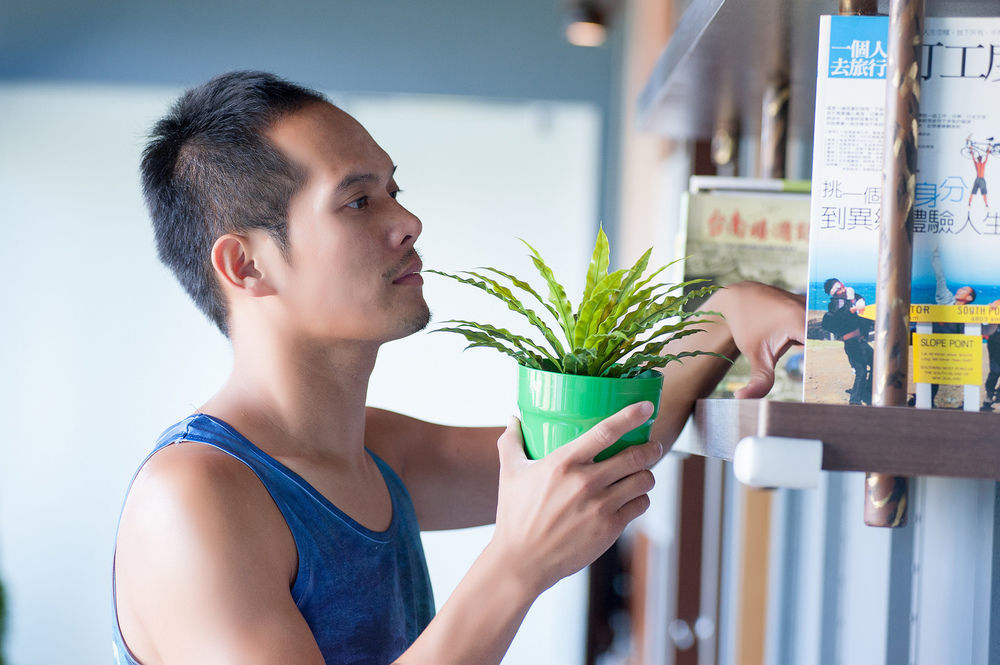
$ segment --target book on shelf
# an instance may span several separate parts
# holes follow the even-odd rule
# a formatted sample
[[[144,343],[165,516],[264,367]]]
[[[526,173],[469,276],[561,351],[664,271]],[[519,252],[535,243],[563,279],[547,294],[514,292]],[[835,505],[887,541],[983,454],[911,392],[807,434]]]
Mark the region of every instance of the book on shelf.
[[[925,22],[919,78],[921,87],[913,229],[913,256],[911,294],[910,403],[918,407],[1000,411],[1000,271],[995,264],[1000,252],[1000,18],[928,17]],[[863,404],[871,403],[878,244],[881,205],[888,34],[888,17],[823,16],[820,23],[810,225],[808,313],[804,384],[806,401]]]
[[[809,181],[692,176],[682,199],[682,219],[686,220],[684,280],[703,279],[712,284],[723,285],[745,280],[759,281],[804,294],[806,287],[808,245]],[[793,349],[779,361],[769,398],[788,401],[802,401],[802,351]],[[712,397],[732,397],[733,393],[749,381],[750,369],[745,359],[739,358],[719,385]]]

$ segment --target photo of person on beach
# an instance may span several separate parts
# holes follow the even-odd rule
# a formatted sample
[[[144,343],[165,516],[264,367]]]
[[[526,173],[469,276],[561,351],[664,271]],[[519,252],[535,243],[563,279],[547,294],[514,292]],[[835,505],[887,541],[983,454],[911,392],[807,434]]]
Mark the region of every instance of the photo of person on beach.
[[[843,342],[843,349],[854,374],[853,384],[849,392],[849,404],[871,404],[872,384],[873,350],[868,341],[868,336],[873,327],[871,321],[860,316],[866,306],[864,299],[857,295],[853,288],[845,286],[843,282],[836,278],[828,278],[824,284],[824,290],[830,297],[827,313],[823,316],[822,327]]]

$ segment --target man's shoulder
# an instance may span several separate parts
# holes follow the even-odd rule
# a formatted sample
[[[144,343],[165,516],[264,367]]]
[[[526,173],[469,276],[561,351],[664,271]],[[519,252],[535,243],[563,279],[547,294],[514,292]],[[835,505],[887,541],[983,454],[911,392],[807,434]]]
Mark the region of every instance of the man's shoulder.
[[[186,619],[178,619],[178,613],[187,611],[187,616],[207,617],[220,625],[254,603],[243,591],[250,589],[261,598],[287,592],[297,571],[297,549],[279,510],[253,472],[240,461],[209,445],[178,441],[156,451],[140,469],[126,499],[115,548],[115,596],[119,622],[130,648],[149,654],[156,639],[170,639],[170,628],[185,624]]]
[[[211,445],[182,440],[162,447],[149,457],[137,474],[132,490],[149,487],[168,492],[189,491],[225,494],[231,492],[243,492],[252,487],[255,475],[245,464],[231,455]]]
[[[193,529],[210,531],[214,523],[223,520],[255,527],[244,531],[227,531],[228,536],[249,540],[266,537],[287,528],[276,506],[258,477],[245,463],[212,446],[193,442],[179,441],[157,450],[143,465],[137,474],[129,491],[122,517],[122,529],[128,531],[130,520],[149,521],[189,525]]]

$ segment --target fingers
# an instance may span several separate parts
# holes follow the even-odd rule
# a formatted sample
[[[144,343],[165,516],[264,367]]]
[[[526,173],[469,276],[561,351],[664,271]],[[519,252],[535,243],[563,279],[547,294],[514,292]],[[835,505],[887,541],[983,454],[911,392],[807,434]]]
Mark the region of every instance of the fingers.
[[[663,457],[664,451],[663,446],[657,441],[650,441],[640,445],[635,445],[627,447],[612,457],[597,464],[595,482],[601,485],[608,486],[638,472],[649,469]]]
[[[803,315],[795,317],[789,326],[788,335],[788,339],[789,343],[786,347],[786,349],[792,345],[804,345],[806,338],[806,328],[804,312],[806,304],[805,295],[795,295],[794,299],[803,312]]]
[[[625,505],[638,498],[645,495],[652,490],[655,484],[654,474],[646,468],[621,479],[609,488],[608,506],[617,512]]]
[[[747,385],[735,392],[734,396],[739,399],[748,398],[758,398],[766,396],[774,384],[775,367],[778,360],[794,345],[802,343],[791,336],[785,339],[783,344],[776,351],[772,349],[772,342],[769,341],[760,347],[749,349],[745,354],[752,370]]]
[[[583,463],[590,462],[601,452],[616,442],[624,435],[630,431],[642,425],[652,416],[654,409],[652,402],[645,401],[628,406],[600,422],[588,431],[569,444],[557,451],[569,456],[571,460]]]
[[[805,335],[804,296],[773,289],[766,292],[779,295],[778,299],[774,302],[776,316],[770,327],[761,334],[754,330],[748,335],[738,337],[737,330],[732,331],[738,346],[749,362],[751,368],[751,372],[748,384],[735,393],[736,398],[755,398],[764,397],[774,385],[774,374],[776,362],[790,347],[804,343]]]
[[[650,500],[647,494],[642,495],[630,501],[621,507],[617,514],[623,529],[629,523],[644,513],[650,507]]]
[[[733,394],[737,398],[757,398],[764,397],[770,390],[774,382],[774,366],[777,361],[778,356],[772,352],[770,340],[765,340],[762,344],[745,350],[744,354],[750,365],[751,373],[747,384]]]
[[[511,416],[508,421],[507,427],[498,440],[498,449],[501,466],[508,466],[515,463],[526,461],[527,457],[524,450],[524,445],[520,422],[517,417]]]
[[[804,345],[806,338],[806,327],[803,316],[797,321],[798,325],[792,325],[789,334],[789,338],[790,342],[800,345]],[[798,300],[800,306],[804,311],[805,307],[805,296],[800,296]]]
[[[770,308],[773,317],[766,327],[771,332],[765,336],[765,341],[774,348],[782,347],[782,350],[775,354],[776,358],[781,356],[785,349],[794,344],[804,344],[806,336],[806,297],[801,294],[796,294],[771,287],[768,293],[776,295],[776,299]]]
[[[751,372],[748,384],[733,393],[735,398],[742,399],[748,399],[761,398],[767,395],[773,386],[774,382],[774,369],[772,365],[765,364],[754,367],[754,363],[751,359]]]

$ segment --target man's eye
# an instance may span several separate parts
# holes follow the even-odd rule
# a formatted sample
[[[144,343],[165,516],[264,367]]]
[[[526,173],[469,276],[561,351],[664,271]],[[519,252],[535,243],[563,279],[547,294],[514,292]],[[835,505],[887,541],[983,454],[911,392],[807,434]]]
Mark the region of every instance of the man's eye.
[[[348,207],[356,209],[362,209],[367,207],[369,201],[367,196],[362,196],[357,199],[352,201],[347,204]]]
[[[390,192],[390,196],[395,200],[398,196],[403,190],[397,188],[396,190]]]

